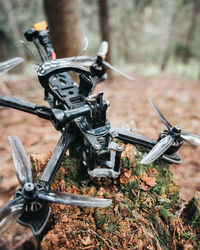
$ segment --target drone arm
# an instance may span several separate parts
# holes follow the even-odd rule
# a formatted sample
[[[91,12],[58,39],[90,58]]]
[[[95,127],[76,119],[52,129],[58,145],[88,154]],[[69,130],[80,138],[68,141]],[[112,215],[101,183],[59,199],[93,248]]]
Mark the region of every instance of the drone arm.
[[[36,115],[41,118],[48,120],[50,120],[50,109],[47,107],[43,106],[39,106],[33,103],[28,102],[15,98],[7,96],[1,95],[0,96],[0,105],[7,107],[13,108],[19,110],[32,114]]]
[[[49,187],[51,184],[58,169],[59,168],[62,161],[68,148],[70,143],[72,142],[73,138],[74,137],[73,132],[69,131],[65,130],[67,131],[64,131],[58,142],[46,167],[39,181],[40,184],[46,188],[50,188]]]
[[[142,146],[146,148],[150,149],[154,147],[156,143],[156,141],[149,138],[145,136],[131,132],[116,128],[112,128],[110,132],[112,136],[118,139],[123,141],[123,142],[132,144]]]

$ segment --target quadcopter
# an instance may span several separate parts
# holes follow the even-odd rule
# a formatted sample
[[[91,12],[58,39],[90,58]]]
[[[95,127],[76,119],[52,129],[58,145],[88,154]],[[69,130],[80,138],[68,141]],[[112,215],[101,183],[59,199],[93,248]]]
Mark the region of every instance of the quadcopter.
[[[182,146],[182,140],[196,145],[200,145],[200,136],[193,133],[181,132],[180,126],[171,126],[160,112],[153,102],[151,101],[153,107],[168,129],[160,133],[159,138],[154,140],[142,135],[132,132],[112,127],[106,115],[107,108],[109,107],[109,102],[103,99],[103,92],[93,94],[95,86],[106,79],[106,67],[110,68],[130,79],[134,79],[123,73],[105,61],[106,54],[108,49],[108,43],[103,41],[99,49],[96,57],[80,56],[56,59],[50,40],[50,36],[48,28],[43,24],[37,23],[24,34],[28,42],[33,42],[37,49],[42,61],[37,68],[38,79],[41,85],[44,89],[44,98],[47,102],[49,106],[41,106],[12,97],[0,95],[0,105],[8,107],[32,114],[44,119],[49,120],[53,125],[61,134],[60,138],[41,177],[37,184],[31,184],[30,189],[36,188],[39,193],[37,197],[41,198],[44,205],[38,210],[41,220],[39,224],[41,229],[45,223],[49,209],[47,198],[45,199],[44,192],[49,198],[48,191],[50,186],[61,163],[65,156],[67,149],[71,153],[75,152],[79,154],[90,176],[99,178],[104,177],[117,178],[120,174],[120,164],[123,147],[118,141],[135,145],[141,146],[150,151],[141,162],[143,164],[149,164],[159,158],[169,163],[180,164],[181,160],[178,153],[178,149]],[[36,224],[25,211],[18,220],[21,224],[32,228],[36,227],[34,234],[38,234],[41,230],[37,228]],[[28,177],[25,182],[19,181],[22,186],[21,197],[25,198],[24,191],[26,194],[26,183],[32,183]],[[70,72],[75,72],[79,77],[79,85],[70,77]],[[16,171],[19,174],[21,170]],[[107,201],[107,205],[111,201]]]

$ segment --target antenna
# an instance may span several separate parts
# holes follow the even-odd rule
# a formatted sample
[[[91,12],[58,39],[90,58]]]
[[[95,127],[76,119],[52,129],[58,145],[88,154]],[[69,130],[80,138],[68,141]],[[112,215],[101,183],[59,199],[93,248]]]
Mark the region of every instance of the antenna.
[[[85,36],[83,37],[84,41],[84,46],[82,50],[72,61],[76,61],[76,59],[80,56],[82,56],[87,49],[88,47],[89,41],[88,43],[88,38]]]
[[[34,59],[37,65],[39,63],[33,51],[29,45],[27,45],[29,44],[22,40],[19,40],[20,43],[24,45],[24,47],[28,50],[26,51],[30,52]]]

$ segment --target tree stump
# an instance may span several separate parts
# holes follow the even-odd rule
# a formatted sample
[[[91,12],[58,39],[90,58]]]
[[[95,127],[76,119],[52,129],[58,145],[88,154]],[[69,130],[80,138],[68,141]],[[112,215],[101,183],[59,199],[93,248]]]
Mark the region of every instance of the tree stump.
[[[187,206],[184,201],[179,198],[179,189],[174,180],[173,175],[169,168],[168,164],[158,161],[146,166],[139,164],[145,153],[128,144],[124,145],[125,149],[122,156],[121,167],[121,174],[118,179],[102,178],[93,178],[88,176],[87,171],[81,163],[80,159],[67,156],[63,162],[51,186],[51,190],[63,191],[97,197],[108,198],[112,198],[113,202],[111,206],[106,208],[85,208],[73,206],[68,206],[56,204],[52,204],[52,212],[47,226],[48,231],[41,242],[41,249],[127,249],[197,249],[200,244],[200,239],[199,235],[200,228],[199,223],[200,213],[200,195],[199,191]],[[36,178],[39,178],[46,164],[45,160],[34,155],[31,157]]]

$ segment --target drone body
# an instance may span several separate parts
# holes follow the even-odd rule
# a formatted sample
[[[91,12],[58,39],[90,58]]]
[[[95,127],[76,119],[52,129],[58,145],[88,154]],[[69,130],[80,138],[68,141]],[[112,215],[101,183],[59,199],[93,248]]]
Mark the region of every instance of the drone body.
[[[24,175],[25,181],[22,181],[20,174],[23,169],[15,166],[19,181],[22,186],[17,192],[13,201],[0,210],[0,219],[5,217],[4,211],[7,211],[6,215],[9,216],[12,207],[18,204],[21,214],[18,221],[25,226],[31,227],[35,235],[39,234],[44,227],[48,219],[50,211],[49,202],[55,202],[74,205],[103,206],[107,206],[111,204],[111,200],[99,199],[95,198],[91,199],[65,194],[49,192],[49,188],[61,163],[65,156],[67,149],[71,152],[75,151],[82,157],[82,161],[87,169],[89,175],[95,177],[106,177],[117,178],[120,174],[120,165],[121,155],[123,148],[115,139],[121,140],[125,143],[142,146],[151,151],[143,163],[147,164],[160,157],[169,163],[180,164],[181,160],[177,152],[182,143],[181,139],[176,145],[177,137],[174,132],[181,133],[176,131],[170,126],[169,131],[161,133],[157,141],[141,135],[112,127],[106,116],[106,111],[109,106],[109,102],[103,99],[103,93],[92,94],[96,84],[102,81],[106,78],[105,66],[112,68],[114,67],[104,61],[108,46],[106,42],[103,42],[96,58],[84,57],[79,56],[71,58],[61,59],[56,59],[51,46],[48,30],[35,31],[32,27],[25,35],[28,41],[33,41],[37,48],[43,62],[38,66],[37,73],[39,81],[44,90],[44,98],[48,103],[49,106],[40,106],[11,97],[0,95],[0,105],[12,108],[35,115],[43,119],[49,120],[61,134],[61,136],[42,175],[37,183],[33,183],[30,168],[26,166]],[[79,74],[80,84],[75,83],[68,73],[71,71]],[[11,146],[14,145],[14,151],[22,147],[16,138],[11,138]],[[40,200],[37,211],[29,211],[33,202]],[[46,49],[47,59],[36,40]],[[90,71],[83,66],[90,64]],[[76,199],[76,203],[70,203],[72,199]]]

